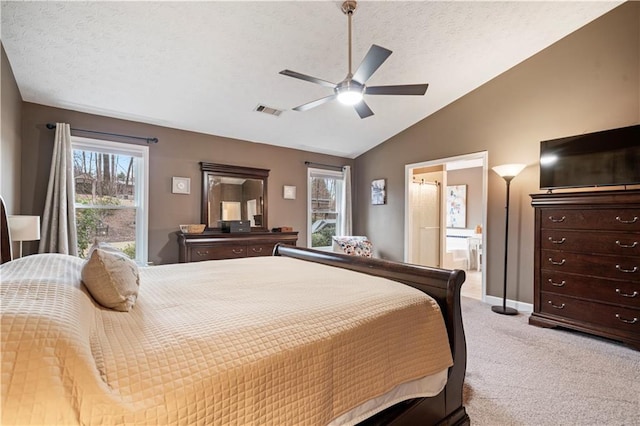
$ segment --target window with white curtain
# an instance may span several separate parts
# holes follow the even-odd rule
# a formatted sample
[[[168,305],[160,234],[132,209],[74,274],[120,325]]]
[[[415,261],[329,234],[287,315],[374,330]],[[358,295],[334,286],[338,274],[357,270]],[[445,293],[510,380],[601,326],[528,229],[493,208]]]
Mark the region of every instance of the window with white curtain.
[[[308,222],[307,243],[309,247],[320,249],[331,249],[332,245],[332,237],[337,235],[337,230],[340,229],[340,221],[344,219],[344,210],[342,193],[344,190],[344,179],[343,172],[323,169],[308,168]]]
[[[148,190],[149,148],[144,146],[78,137],[72,136],[73,161],[76,219],[78,239],[78,255],[85,257],[94,240],[110,243],[120,249],[139,264],[146,264],[148,256],[147,242],[148,222],[147,206],[148,202]]]

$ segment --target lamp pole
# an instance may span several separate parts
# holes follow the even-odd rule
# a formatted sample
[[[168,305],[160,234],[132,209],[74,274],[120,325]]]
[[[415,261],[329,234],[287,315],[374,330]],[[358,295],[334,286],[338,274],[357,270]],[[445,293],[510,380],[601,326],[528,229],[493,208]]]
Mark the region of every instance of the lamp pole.
[[[503,301],[502,306],[492,306],[492,311],[500,314],[509,315],[515,315],[519,312],[517,310],[506,306],[507,280],[508,250],[509,210],[510,188],[510,182],[516,176],[503,176],[506,182],[506,203],[505,212],[506,216],[505,225],[505,239],[504,262],[503,289]]]

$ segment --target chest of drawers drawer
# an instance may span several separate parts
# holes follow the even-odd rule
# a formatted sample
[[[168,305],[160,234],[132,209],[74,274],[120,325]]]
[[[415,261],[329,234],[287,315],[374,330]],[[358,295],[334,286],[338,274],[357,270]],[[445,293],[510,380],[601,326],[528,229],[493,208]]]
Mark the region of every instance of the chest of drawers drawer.
[[[191,260],[194,261],[211,260],[235,258],[246,257],[247,255],[247,247],[243,245],[235,245],[237,246],[205,247],[194,247],[190,249],[191,253]]]
[[[640,209],[629,208],[625,209],[554,209],[542,209],[541,214],[541,222],[540,224],[542,229],[577,229],[600,230],[614,230],[621,231],[640,232]]]
[[[252,244],[247,247],[247,257],[268,256],[273,253],[273,249],[275,245],[274,243],[265,243],[261,244]]]
[[[640,256],[640,233],[607,231],[595,231],[557,230],[546,229],[541,231],[541,245],[542,249],[556,250],[589,253],[593,253],[614,254],[626,256]]]
[[[610,255],[598,255],[584,254],[551,250],[542,250],[540,263],[542,270],[547,270],[559,272],[565,272],[631,281],[640,281],[640,257]]]
[[[592,277],[581,275],[543,270],[541,273],[541,288],[543,292],[574,297],[640,309],[640,282],[634,282],[614,280]]]
[[[595,302],[585,301],[555,294],[542,292],[542,299],[541,312],[547,314],[575,320],[590,324],[598,327],[619,330],[625,333],[629,333],[636,337],[640,337],[640,310],[629,308],[602,304]]]

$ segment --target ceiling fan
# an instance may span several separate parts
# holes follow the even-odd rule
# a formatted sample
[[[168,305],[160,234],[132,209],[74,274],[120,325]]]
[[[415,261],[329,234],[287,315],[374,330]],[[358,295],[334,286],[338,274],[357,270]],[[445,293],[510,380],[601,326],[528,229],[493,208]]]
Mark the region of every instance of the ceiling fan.
[[[333,89],[334,93],[330,95],[293,108],[296,111],[305,111],[335,99],[347,105],[353,105],[361,120],[374,114],[363,99],[363,95],[424,95],[429,84],[396,85],[388,86],[373,86],[367,87],[365,83],[391,54],[390,50],[373,44],[354,73],[352,73],[352,35],[351,26],[352,16],[358,4],[355,0],[346,0],[342,5],[342,11],[348,16],[348,58],[349,70],[345,79],[337,84],[324,80],[286,69],[280,72],[280,74],[318,84]]]

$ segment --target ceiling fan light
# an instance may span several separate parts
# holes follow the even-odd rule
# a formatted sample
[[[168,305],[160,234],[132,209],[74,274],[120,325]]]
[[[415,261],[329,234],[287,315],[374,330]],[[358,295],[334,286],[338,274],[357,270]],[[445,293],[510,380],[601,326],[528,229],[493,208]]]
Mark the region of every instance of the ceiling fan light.
[[[348,90],[343,90],[338,93],[337,97],[338,101],[346,105],[354,105],[362,101],[363,97],[362,91],[352,89]]]

